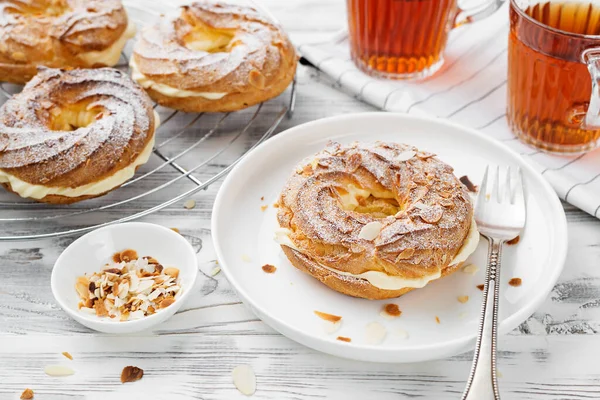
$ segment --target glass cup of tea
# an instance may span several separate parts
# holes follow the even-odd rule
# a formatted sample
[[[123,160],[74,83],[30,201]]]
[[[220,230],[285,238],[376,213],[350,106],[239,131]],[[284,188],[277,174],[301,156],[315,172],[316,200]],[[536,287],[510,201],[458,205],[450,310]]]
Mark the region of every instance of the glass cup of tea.
[[[465,9],[458,8],[457,0],[347,0],[350,44],[352,59],[359,69],[372,76],[396,79],[420,79],[429,77],[442,67],[444,60],[443,55],[447,42],[448,34],[452,28],[487,17],[499,8],[505,0],[494,0],[476,1],[473,8]]]
[[[507,116],[510,127],[518,138],[545,151],[557,153],[581,153],[598,147],[600,135],[600,1],[580,0],[544,1],[510,0],[510,27],[508,60],[508,99]]]

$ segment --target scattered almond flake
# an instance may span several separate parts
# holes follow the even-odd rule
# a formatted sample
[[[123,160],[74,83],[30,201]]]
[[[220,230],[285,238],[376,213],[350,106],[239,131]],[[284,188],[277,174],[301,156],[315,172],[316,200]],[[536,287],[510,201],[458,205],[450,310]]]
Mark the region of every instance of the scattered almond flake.
[[[435,316],[435,320],[437,324],[440,324],[441,322],[439,317],[437,316]]]
[[[180,230],[177,228],[174,227],[170,228],[170,229],[177,233],[180,233]]]
[[[511,245],[515,245],[520,242],[520,237],[519,235],[514,238],[506,242],[506,244]]]
[[[380,315],[386,318],[395,318],[400,317],[402,313],[398,306],[398,305],[391,303],[384,305]]]
[[[328,321],[324,321],[324,323],[323,328],[326,334],[332,334],[336,332],[341,328],[342,323],[341,319],[340,321],[334,322]]]
[[[62,352],[62,355],[67,358],[71,360],[73,360],[73,359],[72,355],[68,352]]]
[[[339,322],[342,318],[341,316],[337,316],[335,315],[322,312],[318,311],[315,310],[314,313],[320,318],[326,321],[332,322],[334,323]]]
[[[462,268],[462,272],[473,275],[477,273],[479,270],[479,269],[476,265],[472,264],[469,264]]]
[[[212,277],[213,277],[220,273],[221,272],[221,268],[218,266],[217,266],[213,268],[210,274],[211,276]]]
[[[264,201],[264,196],[261,196],[260,200],[263,201]]]
[[[464,303],[468,302],[469,298],[469,296],[465,295],[460,295],[462,296],[458,296],[457,299],[459,302],[464,304]]]
[[[22,393],[20,397],[21,400],[30,400],[34,398],[34,393],[32,389],[26,388]]]
[[[273,265],[270,264],[266,264],[262,266],[262,270],[266,273],[271,274],[275,272],[276,272],[277,268]]]
[[[394,331],[395,336],[396,336],[402,339],[408,339],[409,337],[409,336],[408,332],[403,329],[399,328]]]
[[[256,377],[254,371],[252,367],[248,365],[241,365],[234,368],[232,372],[232,377],[234,386],[243,394],[247,396],[251,396],[255,393],[256,389]]]
[[[188,199],[184,204],[184,208],[188,209],[192,209],[195,208],[196,204],[196,201],[193,199]]]
[[[264,211],[262,212],[266,211],[268,209],[268,205],[262,205],[261,207],[260,205],[261,211]]]
[[[369,240],[373,240],[378,237],[379,233],[380,233],[383,226],[382,222],[376,221],[372,221],[363,226],[358,236],[359,239]]]
[[[351,338],[347,337],[339,336],[336,338],[336,340],[346,342],[351,342]]]
[[[370,322],[366,327],[366,340],[368,344],[375,345],[381,344],[387,335],[387,331],[385,327],[381,324],[377,322]]]
[[[73,375],[75,372],[74,370],[66,366],[58,365],[49,365],[44,368],[44,372],[49,376],[56,377],[60,377]]]
[[[279,208],[279,203],[274,203],[272,206],[275,208]]]
[[[469,192],[476,193],[477,191],[477,186],[472,183],[468,177],[466,175],[459,178],[460,182],[466,187]]]
[[[427,208],[427,207],[428,206],[421,202],[417,202],[413,204],[413,207],[419,209],[419,210],[423,210]]]
[[[510,279],[509,284],[510,286],[517,287],[521,286],[522,282],[522,279],[517,277]]]
[[[139,380],[143,377],[144,371],[140,368],[133,366],[126,366],[122,371],[121,376],[120,378],[122,383],[133,382]]]
[[[181,296],[182,290],[179,279],[179,269],[172,267],[165,268],[154,258],[149,256],[139,258],[134,250],[126,250],[113,256],[112,261],[105,265],[102,270],[91,275],[78,278],[75,286],[80,298],[79,309],[83,312],[121,321],[136,320],[152,314],[173,304]],[[87,282],[87,292],[82,291],[82,287]]]
[[[485,287],[485,286],[484,284],[481,284],[476,286],[480,291],[483,291]]]
[[[468,315],[468,313],[466,312],[462,312],[460,313],[459,313],[458,317],[461,319],[463,319],[467,317]]]
[[[398,156],[394,158],[394,161],[406,161],[412,158],[416,155],[416,152],[411,150],[409,151],[405,151],[401,152]]]
[[[250,263],[251,261],[252,263],[252,260],[248,255],[244,254],[242,254],[241,257],[242,261]]]

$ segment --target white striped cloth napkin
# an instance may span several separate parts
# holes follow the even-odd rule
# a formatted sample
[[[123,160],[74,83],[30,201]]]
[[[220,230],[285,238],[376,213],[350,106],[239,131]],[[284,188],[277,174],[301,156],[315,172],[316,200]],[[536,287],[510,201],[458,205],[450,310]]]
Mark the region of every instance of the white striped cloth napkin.
[[[507,80],[508,8],[504,7],[492,16],[480,22],[459,28],[451,32],[445,55],[446,63],[442,70],[432,78],[421,82],[394,81],[371,78],[357,69],[350,58],[347,35],[340,35],[326,42],[299,45],[300,53],[317,68],[329,76],[343,89],[359,99],[386,111],[435,116],[447,119],[478,130],[506,144],[518,152],[540,172],[555,189],[560,198],[600,219],[600,150],[577,156],[559,156],[547,154],[527,146],[514,137],[506,122],[506,84]]]

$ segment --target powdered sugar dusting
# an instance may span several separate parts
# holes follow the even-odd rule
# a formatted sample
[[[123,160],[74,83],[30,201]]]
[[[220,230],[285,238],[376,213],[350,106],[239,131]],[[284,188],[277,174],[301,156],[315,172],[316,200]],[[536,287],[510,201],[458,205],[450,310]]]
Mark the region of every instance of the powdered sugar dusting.
[[[6,169],[23,167],[35,164],[40,168],[40,181],[44,183],[68,173],[87,161],[91,155],[101,149],[110,154],[111,160],[105,161],[110,164],[119,160],[127,146],[133,146],[132,161],[143,149],[148,137],[153,117],[150,99],[127,75],[115,69],[103,68],[104,69],[63,71],[54,69],[43,69],[25,87],[22,92],[14,96],[0,108],[0,168]],[[54,112],[60,113],[61,107],[67,107],[78,104],[86,104],[88,109],[98,110],[102,117],[88,126],[71,131],[53,131],[48,126]]]
[[[367,262],[375,257],[389,262],[389,273],[396,265],[403,269],[412,269],[416,276],[428,273],[427,270],[446,266],[460,249],[469,231],[473,210],[469,195],[453,173],[453,169],[432,155],[409,145],[377,142],[373,143],[356,143],[346,146],[333,143],[320,153],[305,160],[297,167],[288,181],[279,201],[278,219],[281,227],[291,230],[289,237],[300,252],[314,256],[316,262],[335,269],[343,259],[348,260],[356,257]],[[350,185],[374,193],[386,193],[397,201],[399,210],[395,215],[380,217],[343,208],[340,202],[339,190],[344,190]],[[381,230],[374,241],[361,240],[361,231],[374,222],[381,223]],[[315,245],[328,251],[314,252]]]
[[[158,24],[143,30],[134,50],[134,59],[141,73],[157,82],[187,90],[218,92],[244,92],[251,83],[250,78],[252,70],[260,71],[267,82],[279,78],[282,63],[296,61],[292,45],[283,31],[258,14],[253,8],[228,5],[211,2],[197,2],[181,8],[181,13],[178,17],[165,19]],[[226,51],[210,52],[188,49],[184,44],[183,37],[194,29],[191,24],[204,25],[213,29],[219,29],[235,33]],[[285,54],[293,56],[288,60],[283,60],[280,48],[285,49]]]

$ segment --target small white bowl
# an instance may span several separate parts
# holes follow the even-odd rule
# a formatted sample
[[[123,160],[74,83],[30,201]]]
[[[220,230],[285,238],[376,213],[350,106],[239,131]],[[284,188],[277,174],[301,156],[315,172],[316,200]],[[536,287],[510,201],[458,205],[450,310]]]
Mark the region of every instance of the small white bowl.
[[[91,232],[74,241],[58,258],[52,271],[51,286],[54,297],[63,310],[81,324],[98,331],[108,333],[132,333],[148,329],[163,322],[176,313],[192,292],[198,273],[196,254],[189,242],[179,234],[168,228],[158,225],[147,223],[133,222],[106,226]],[[119,321],[86,313],[78,310],[79,297],[75,289],[76,279],[86,273],[90,275],[101,270],[104,265],[111,260],[114,254],[125,249],[133,249],[141,256],[152,256],[166,267],[178,267],[183,293],[172,305],[152,315],[130,321]]]

